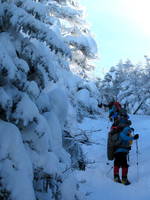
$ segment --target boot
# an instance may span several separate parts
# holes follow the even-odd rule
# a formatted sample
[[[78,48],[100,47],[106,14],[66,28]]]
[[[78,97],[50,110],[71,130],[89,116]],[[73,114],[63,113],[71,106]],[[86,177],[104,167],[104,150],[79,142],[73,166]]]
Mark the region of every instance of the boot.
[[[114,182],[121,183],[122,183],[120,179],[119,174],[118,175],[114,175]]]
[[[122,179],[122,184],[126,185],[130,185],[132,183],[128,180],[127,176],[123,176]]]
[[[128,171],[128,167],[123,167],[122,170],[122,183],[125,185],[127,185],[131,184],[127,177]]]

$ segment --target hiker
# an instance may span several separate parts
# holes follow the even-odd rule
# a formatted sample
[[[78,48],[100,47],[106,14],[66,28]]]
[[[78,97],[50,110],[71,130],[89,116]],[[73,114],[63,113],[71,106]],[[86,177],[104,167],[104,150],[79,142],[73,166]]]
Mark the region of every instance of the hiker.
[[[119,183],[123,183],[125,185],[129,185],[130,183],[130,181],[128,179],[128,171],[127,156],[129,152],[131,149],[132,141],[138,139],[139,137],[139,135],[137,134],[133,136],[131,134],[133,129],[129,127],[125,127],[120,133],[119,135],[120,143],[116,148],[115,146],[114,155],[114,181]],[[119,175],[119,169],[122,168],[122,182]]]
[[[131,120],[129,120],[129,116],[128,115],[124,116],[120,116],[120,114],[117,119],[116,119],[112,125],[113,126],[119,126],[124,128],[128,126],[131,126],[132,124]]]
[[[129,119],[129,117],[126,110],[122,108],[121,109],[115,112],[114,111],[110,111],[109,118],[112,118],[110,120],[114,122],[119,120],[121,124],[122,123],[126,123]]]
[[[113,122],[118,119],[120,110],[121,110],[121,104],[118,102],[113,101],[108,104],[109,110],[109,117],[110,121],[114,121]]]

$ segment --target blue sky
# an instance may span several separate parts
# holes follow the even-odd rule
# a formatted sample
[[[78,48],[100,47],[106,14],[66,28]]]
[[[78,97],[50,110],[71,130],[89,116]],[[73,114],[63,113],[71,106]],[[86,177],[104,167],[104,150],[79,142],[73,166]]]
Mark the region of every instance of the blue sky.
[[[112,66],[118,63],[120,59],[126,60],[128,57],[133,63],[137,63],[144,60],[144,55],[150,55],[150,27],[149,23],[150,15],[150,0],[80,0],[82,5],[85,7],[87,16],[86,17],[87,21],[90,25],[90,29],[94,35],[98,45],[100,61],[98,63],[98,67],[97,71],[106,71]]]

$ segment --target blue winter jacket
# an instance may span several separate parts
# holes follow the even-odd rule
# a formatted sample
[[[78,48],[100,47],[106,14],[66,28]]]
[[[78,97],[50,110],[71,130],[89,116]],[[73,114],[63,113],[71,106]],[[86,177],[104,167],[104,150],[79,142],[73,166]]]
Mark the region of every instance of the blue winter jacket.
[[[120,138],[124,144],[125,145],[127,145],[128,147],[129,141],[133,141],[134,139],[134,137],[132,136],[127,135],[129,134],[128,131],[132,129],[129,127],[125,127],[121,133],[120,134]],[[129,151],[129,149],[127,148],[121,148],[123,147],[120,148],[118,147],[115,152],[116,153],[120,152],[124,152],[128,153]]]
[[[113,105],[111,109],[109,109],[109,113],[110,115],[115,112],[116,112],[116,110],[114,106]]]
[[[113,106],[109,111],[109,117],[110,115],[113,119],[117,117],[118,116],[118,112],[116,112],[116,108]]]

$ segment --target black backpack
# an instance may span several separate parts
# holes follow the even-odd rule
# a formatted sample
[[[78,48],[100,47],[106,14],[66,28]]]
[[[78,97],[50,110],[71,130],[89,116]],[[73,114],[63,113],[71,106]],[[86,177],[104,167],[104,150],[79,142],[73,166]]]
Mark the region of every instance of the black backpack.
[[[114,158],[114,152],[115,152],[117,148],[129,148],[130,145],[128,143],[124,143],[124,142],[120,137],[120,135],[121,131],[125,128],[123,127],[117,126],[119,127],[112,127],[111,131],[108,133],[107,148],[107,156],[108,160],[113,160]]]

